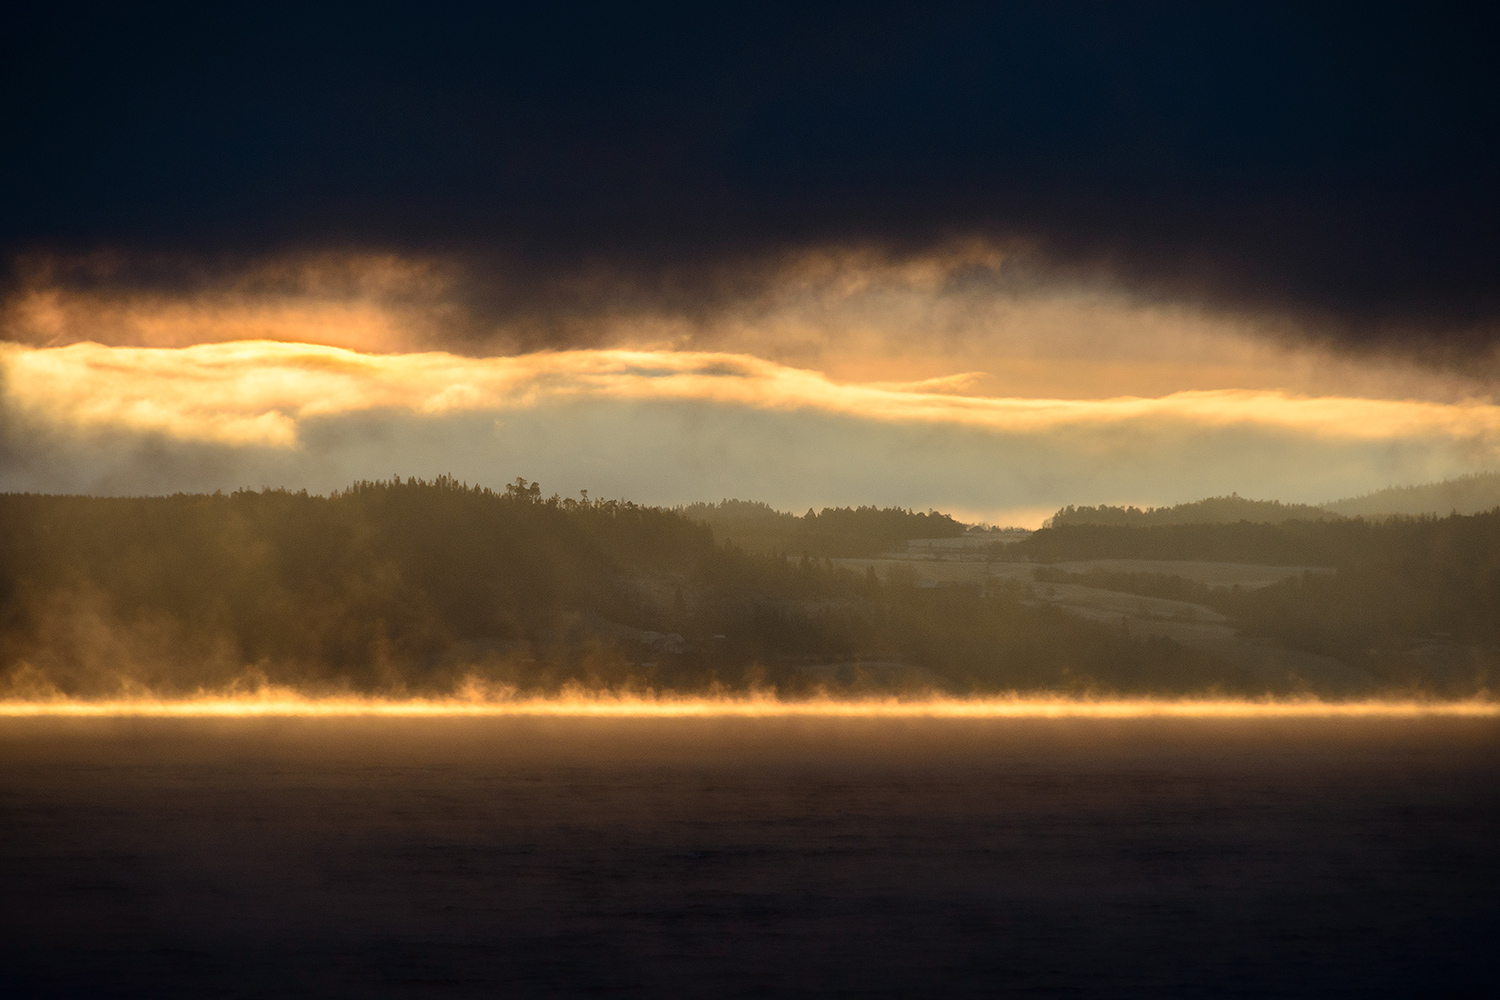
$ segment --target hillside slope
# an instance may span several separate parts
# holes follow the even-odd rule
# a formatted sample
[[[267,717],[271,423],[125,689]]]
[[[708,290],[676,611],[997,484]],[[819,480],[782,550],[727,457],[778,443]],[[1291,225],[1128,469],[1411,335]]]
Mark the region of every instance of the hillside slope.
[[[1229,524],[1243,522],[1262,524],[1279,524],[1292,520],[1328,520],[1338,515],[1318,507],[1272,500],[1252,500],[1234,494],[1164,507],[1068,506],[1061,509],[1046,523],[1047,527],[1082,524],[1139,527],[1196,524]]]
[[[1452,513],[1476,514],[1500,507],[1500,471],[1470,475],[1434,483],[1392,487],[1361,496],[1343,499],[1323,505],[1324,509],[1345,516],[1375,516],[1435,514],[1441,516]]]
[[[536,485],[519,481],[499,494],[445,479],[361,484],[329,497],[271,491],[205,496],[110,498],[0,494],[0,697],[94,696],[147,691],[165,695],[224,690],[264,681],[312,692],[451,693],[470,680],[526,691],[556,692],[566,686],[694,691],[757,688],[797,696],[826,686],[947,691],[1061,690],[1179,694],[1210,689],[1263,693],[1251,677],[1206,655],[1032,606],[1017,588],[919,587],[912,580],[884,582],[816,558],[760,554],[714,540],[711,527],[678,512],[615,501],[545,499]],[[776,524],[819,528],[806,539],[831,544],[885,545],[884,532],[954,530],[948,517],[867,509],[771,519]]]

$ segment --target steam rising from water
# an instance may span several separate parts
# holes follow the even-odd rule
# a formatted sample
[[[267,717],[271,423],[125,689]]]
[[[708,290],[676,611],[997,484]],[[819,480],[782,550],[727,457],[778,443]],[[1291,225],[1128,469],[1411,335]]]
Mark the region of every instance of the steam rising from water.
[[[291,691],[273,689],[257,694],[234,697],[212,696],[174,700],[149,698],[95,701],[69,700],[0,700],[0,717],[70,716],[75,717],[349,717],[540,717],[659,718],[753,717],[992,719],[1022,718],[1329,718],[1500,717],[1500,703],[1483,700],[1448,701],[1378,700],[1335,702],[1310,699],[1283,700],[1185,699],[1093,699],[1052,696],[1014,696],[966,699],[941,697],[783,700],[768,696],[679,697],[650,694],[589,694],[577,692],[542,698],[475,698],[415,699],[306,697]]]

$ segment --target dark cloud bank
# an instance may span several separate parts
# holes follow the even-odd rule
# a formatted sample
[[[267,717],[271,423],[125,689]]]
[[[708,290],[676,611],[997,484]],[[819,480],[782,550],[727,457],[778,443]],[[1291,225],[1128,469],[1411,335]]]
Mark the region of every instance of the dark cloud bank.
[[[1491,348],[1500,327],[1500,220],[1496,192],[1500,87],[1493,18],[1427,5],[952,5],[941,12],[854,4],[813,13],[762,8],[646,15],[631,7],[433,8],[423,5],[33,8],[13,18],[4,45],[7,156],[0,158],[0,242],[17,283],[40,255],[115,254],[52,276],[66,283],[195,288],[275,254],[335,249],[437,255],[462,262],[474,315],[520,314],[646,298],[654,307],[688,311],[753,292],[769,261],[811,247],[870,246],[900,257],[971,236],[1021,248],[1043,273],[1106,277],[1139,294],[1270,316],[1354,346],[1397,344],[1448,359]]]

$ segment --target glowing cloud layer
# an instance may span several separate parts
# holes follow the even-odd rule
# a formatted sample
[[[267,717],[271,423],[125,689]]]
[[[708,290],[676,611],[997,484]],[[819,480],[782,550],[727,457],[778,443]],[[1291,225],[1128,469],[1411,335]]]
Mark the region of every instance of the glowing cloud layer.
[[[832,246],[745,259],[728,270],[676,273],[662,284],[598,266],[545,275],[509,268],[476,270],[455,258],[338,252],[284,253],[217,267],[197,258],[145,258],[104,254],[64,257],[32,256],[17,261],[14,287],[0,299],[0,339],[45,348],[92,341],[113,346],[166,348],[261,340],[387,353],[445,350],[467,355],[510,356],[540,351],[610,348],[738,353],[829,374],[836,382],[913,381],[983,371],[968,387],[972,395],[1084,399],[1126,396],[1158,397],[1181,390],[1242,389],[1279,390],[1301,395],[1454,401],[1491,394],[1497,366],[1475,356],[1461,371],[1412,364],[1410,357],[1330,352],[1315,331],[1272,319],[1135,296],[1103,274],[1065,276],[1042,269],[1026,246],[969,240],[902,256],[860,246]],[[131,284],[135,272],[171,275],[170,288]]]
[[[28,462],[11,459],[0,488],[136,492],[275,484],[324,490],[394,470],[427,475],[447,471],[494,484],[521,473],[559,487],[614,491],[653,503],[739,494],[786,504],[882,502],[982,513],[1067,502],[1162,501],[1236,490],[1308,501],[1485,467],[1500,455],[1500,406],[1488,402],[1372,399],[1229,388],[1098,399],[995,397],[971,394],[964,376],[905,383],[852,383],[745,354],[656,350],[573,350],[479,359],[441,352],[374,354],[320,345],[245,340],[177,348],[110,347],[88,342],[53,348],[0,345],[7,421],[40,442]],[[126,456],[149,444],[155,471],[129,479]],[[182,473],[188,451],[200,469],[210,452],[219,470],[211,480]],[[68,462],[115,470],[58,479]]]
[[[1500,437],[1500,407],[1494,404],[1299,397],[1284,393],[1242,390],[1183,391],[1157,398],[1122,397],[1102,400],[993,398],[934,391],[962,384],[954,378],[909,384],[839,384],[824,376],[744,355],[692,352],[606,350],[550,352],[514,357],[473,359],[440,352],[376,356],[332,347],[262,341],[201,345],[178,349],[118,348],[88,343],[49,349],[0,347],[12,404],[22,414],[80,430],[107,428],[164,434],[181,440],[291,448],[298,445],[298,427],[306,419],[396,409],[422,416],[529,409],[546,402],[588,398],[620,401],[685,402],[786,411],[808,410],[867,420],[948,424],[1005,433],[1033,433],[1141,422],[1177,422],[1200,427],[1257,426],[1310,435],[1367,441],[1423,435],[1489,441]]]

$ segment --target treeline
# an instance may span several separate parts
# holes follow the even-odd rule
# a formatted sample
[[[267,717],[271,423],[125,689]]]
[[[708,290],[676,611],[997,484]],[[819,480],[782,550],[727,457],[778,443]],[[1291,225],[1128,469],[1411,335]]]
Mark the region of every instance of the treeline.
[[[951,692],[1047,689],[1145,694],[1217,690],[1257,693],[1251,681],[1219,661],[1159,639],[1142,639],[1030,603],[1022,588],[921,587],[837,568],[828,560],[761,555],[716,543],[708,527],[685,514],[621,502],[544,498],[536,485],[519,481],[501,493],[444,480],[363,483],[329,497],[279,491],[132,499],[8,495],[0,497],[0,686],[7,696],[110,695],[131,690],[169,694],[218,689],[254,678],[314,691],[442,693],[472,676],[542,693],[569,683],[685,690],[759,685],[791,696],[833,686],[916,686]]]
[[[7,659],[48,665],[49,675],[86,685],[89,673],[110,672],[111,661],[132,660],[155,680],[179,686],[202,674],[206,684],[259,663],[280,677],[342,678],[360,689],[376,686],[439,654],[457,640],[478,637],[502,641],[529,637],[551,626],[562,607],[607,616],[628,615],[629,593],[618,584],[624,572],[681,571],[714,552],[708,529],[665,512],[628,503],[541,499],[535,484],[516,483],[502,494],[443,480],[359,484],[330,498],[278,491],[153,498],[0,495],[0,615]]]
[[[1433,483],[1391,487],[1358,497],[1348,498],[1323,505],[1326,509],[1347,516],[1374,516],[1434,514],[1441,515],[1450,513],[1471,514],[1483,512],[1500,506],[1500,471],[1468,475]]]
[[[1168,507],[1100,506],[1064,506],[1045,525],[1051,527],[1083,524],[1134,527],[1193,524],[1216,524],[1244,522],[1278,524],[1291,520],[1333,520],[1342,516],[1314,506],[1276,501],[1249,500],[1233,494]]]
[[[1066,525],[1042,529],[1011,545],[994,550],[999,559],[1045,563],[1098,559],[1180,560],[1319,567],[1361,571],[1372,566],[1432,566],[1447,560],[1461,559],[1475,565],[1500,555],[1491,548],[1500,508],[1483,514],[1387,518],[1378,520],[1290,521],[1275,525],[1245,523],[1128,527],[1097,525]]]
[[[757,551],[716,534],[692,509],[670,511],[623,502],[549,497],[524,480],[496,492],[443,479],[359,483],[329,497],[273,490],[150,498],[0,495],[0,696],[220,690],[255,677],[312,691],[441,693],[472,676],[541,693],[572,683],[694,691],[759,686],[795,696],[819,687],[923,687],[951,693],[1037,689],[1131,694],[1282,693],[1205,654],[1038,606],[1025,585],[920,587],[914,574],[855,573],[817,555]],[[1138,527],[1062,524],[998,551],[1037,564],[1038,578],[1213,604],[1247,632],[1274,644],[1326,653],[1413,689],[1429,683],[1416,653],[1433,644],[1473,650],[1481,660],[1500,647],[1500,511],[1470,517]],[[1097,558],[1185,559],[1336,567],[1255,591],[1211,588],[1162,574],[1066,573],[1049,563]],[[951,518],[863,508],[789,519],[839,553],[856,544],[883,548],[909,531],[950,530]]]
[[[952,537],[963,534],[968,527],[946,514],[869,506],[829,508],[799,516],[775,510],[765,503],[726,499],[716,504],[699,503],[677,508],[685,517],[710,525],[717,541],[732,544],[748,552],[824,558],[863,557],[903,550],[909,540]]]
[[[1015,548],[1041,540],[1032,553],[1076,559],[1122,557],[1152,559],[1199,559],[1332,567],[1335,572],[1297,574],[1263,589],[1214,587],[1172,575],[1110,571],[1095,566],[1078,573],[1042,564],[1033,573],[1038,582],[1066,583],[1206,604],[1226,613],[1242,632],[1271,644],[1331,656],[1407,689],[1464,694],[1486,689],[1500,673],[1500,509],[1481,514],[1322,523],[1294,522],[1278,526],[1226,525],[1128,529],[1075,526],[1039,532]]]
[[[1338,534],[1331,561],[1336,574],[1309,574],[1234,596],[1227,607],[1246,630],[1285,645],[1330,654],[1354,663],[1389,650],[1437,641],[1480,646],[1500,645],[1500,509],[1482,515],[1388,519]]]

